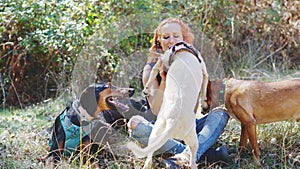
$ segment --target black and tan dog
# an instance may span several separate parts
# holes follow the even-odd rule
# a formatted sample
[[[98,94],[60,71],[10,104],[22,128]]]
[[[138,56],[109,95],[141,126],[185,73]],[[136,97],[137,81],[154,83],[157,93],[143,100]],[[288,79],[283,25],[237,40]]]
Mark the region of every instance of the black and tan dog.
[[[282,81],[265,83],[265,82],[230,79],[226,79],[222,80],[218,80],[210,81],[207,90],[207,101],[210,108],[214,108],[222,104],[225,104],[229,114],[241,122],[241,130],[240,143],[241,151],[245,150],[248,138],[253,151],[254,157],[257,163],[260,163],[260,154],[257,140],[256,127],[257,124],[263,124],[281,121],[292,120],[300,121],[300,79],[294,79]]]
[[[56,118],[53,126],[52,135],[49,144],[51,148],[49,153],[45,160],[47,166],[51,165],[52,166],[61,160],[62,155],[70,155],[74,152],[85,151],[89,154],[95,154],[102,142],[105,143],[109,137],[103,137],[109,134],[112,126],[116,128],[121,125],[126,126],[123,119],[126,119],[123,113],[128,111],[130,107],[124,103],[123,99],[127,100],[125,103],[133,102],[128,99],[134,94],[134,88],[118,88],[109,83],[100,82],[89,86],[83,91],[78,100],[76,100],[64,109],[60,115]],[[138,105],[136,109],[142,108],[142,105]],[[127,118],[130,118],[130,114]]]

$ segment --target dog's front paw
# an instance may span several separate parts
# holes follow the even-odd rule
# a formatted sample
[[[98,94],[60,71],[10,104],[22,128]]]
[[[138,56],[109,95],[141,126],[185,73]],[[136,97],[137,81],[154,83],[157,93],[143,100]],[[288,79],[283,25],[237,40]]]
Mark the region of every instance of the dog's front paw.
[[[149,96],[150,92],[150,89],[147,87],[145,87],[142,92],[144,92],[142,93],[146,96]]]

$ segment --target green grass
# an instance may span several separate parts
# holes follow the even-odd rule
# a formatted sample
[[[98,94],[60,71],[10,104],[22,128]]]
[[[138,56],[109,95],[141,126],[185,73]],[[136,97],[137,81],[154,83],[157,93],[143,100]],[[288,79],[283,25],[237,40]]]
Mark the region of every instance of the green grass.
[[[47,130],[53,123],[54,119],[67,103],[66,99],[59,99],[28,107],[24,110],[16,109],[6,109],[0,111],[0,168],[4,169],[41,168],[45,168],[42,162],[38,162],[38,158],[45,157],[49,149],[47,140],[49,137]],[[259,144],[261,152],[261,159],[263,167],[268,168],[300,168],[300,132],[299,124],[295,122],[279,122],[271,124],[259,125],[257,129]],[[211,164],[204,162],[200,163],[200,167],[207,168],[261,168],[261,166],[257,166],[254,162],[250,151],[246,152],[238,162],[234,162],[237,152],[239,142],[240,128],[240,122],[230,118],[229,122],[219,140],[221,144],[226,145],[228,149],[233,162],[226,164],[215,163]],[[143,160],[135,159],[131,157],[122,157],[116,160],[106,161],[110,168],[139,168],[142,164]],[[60,166],[60,168],[91,168],[87,166],[74,161],[69,164],[67,158]]]
[[[0,111],[0,136],[1,140],[0,147],[0,164],[1,168],[42,168],[41,162],[40,164],[37,159],[45,155],[46,155],[48,147],[47,146],[47,139],[49,136],[47,132],[47,128],[49,128],[53,122],[53,119],[61,109],[64,103],[60,100],[61,101],[52,101],[49,103],[45,103],[29,107],[23,110],[19,109],[6,109]]]

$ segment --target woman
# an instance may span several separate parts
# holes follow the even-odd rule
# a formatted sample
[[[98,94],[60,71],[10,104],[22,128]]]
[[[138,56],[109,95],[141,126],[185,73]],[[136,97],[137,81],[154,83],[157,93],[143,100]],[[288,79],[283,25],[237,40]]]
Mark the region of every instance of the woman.
[[[174,44],[181,41],[184,41],[190,44],[193,44],[194,36],[191,32],[190,28],[179,18],[170,18],[161,22],[155,30],[152,45],[150,49],[150,54],[147,60],[147,63],[143,70],[143,84],[145,86],[152,68],[157,61],[160,54],[162,54]],[[221,160],[226,161],[228,158],[226,148],[222,147],[216,150],[209,149],[217,140],[227,123],[229,116],[224,109],[217,109],[212,111],[202,118],[196,120],[196,129],[198,136],[199,148],[197,152],[197,160],[204,156],[204,153],[212,155],[215,159],[211,160]],[[168,153],[174,153],[175,156],[166,160],[165,163],[173,168],[180,163],[185,163],[189,161],[189,151],[184,144],[175,140],[169,140],[166,144],[159,149],[156,154],[167,152]],[[148,114],[152,114],[153,117],[157,116],[161,105],[165,86],[166,73],[161,71],[152,87],[151,91],[153,91],[147,99],[151,112],[149,110]],[[131,131],[132,137],[136,138],[141,143],[147,145],[148,139],[152,129],[152,124],[146,120],[155,120],[155,118],[144,119],[138,116],[133,116],[128,123],[129,128]]]
[[[194,36],[191,32],[189,27],[179,18],[171,18],[166,20],[165,20],[159,24],[155,31],[155,34],[153,39],[152,46],[150,49],[150,54],[145,65],[143,70],[143,74],[142,79],[144,87],[147,81],[148,81],[149,75],[160,54],[167,50],[174,44],[181,41],[184,41],[190,44],[193,44]],[[155,93],[150,94],[154,97],[147,97],[152,112],[154,115],[158,115],[161,103],[161,100],[165,86],[165,72],[160,72],[160,75],[155,82],[152,87],[152,91]]]

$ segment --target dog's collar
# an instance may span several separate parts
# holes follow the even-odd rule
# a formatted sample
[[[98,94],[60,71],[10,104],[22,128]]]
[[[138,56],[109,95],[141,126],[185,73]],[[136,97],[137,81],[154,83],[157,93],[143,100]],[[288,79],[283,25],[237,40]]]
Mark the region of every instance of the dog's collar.
[[[225,90],[226,84],[227,82],[225,78],[222,82],[220,91],[219,92],[219,105],[223,105],[225,102]]]
[[[80,118],[83,120],[81,121],[86,121],[90,122],[96,119],[97,118],[93,117],[87,113],[87,111],[80,105],[78,100],[77,100],[72,103],[72,107],[77,115],[81,117]]]
[[[172,50],[172,53],[170,54],[169,61],[169,65],[171,65],[171,63],[173,60],[174,55],[179,51],[184,50],[185,50],[191,53],[196,56],[196,57],[200,63],[202,62],[198,55],[199,55],[199,53],[194,47],[183,41],[181,42],[179,42],[170,47],[170,50]]]

